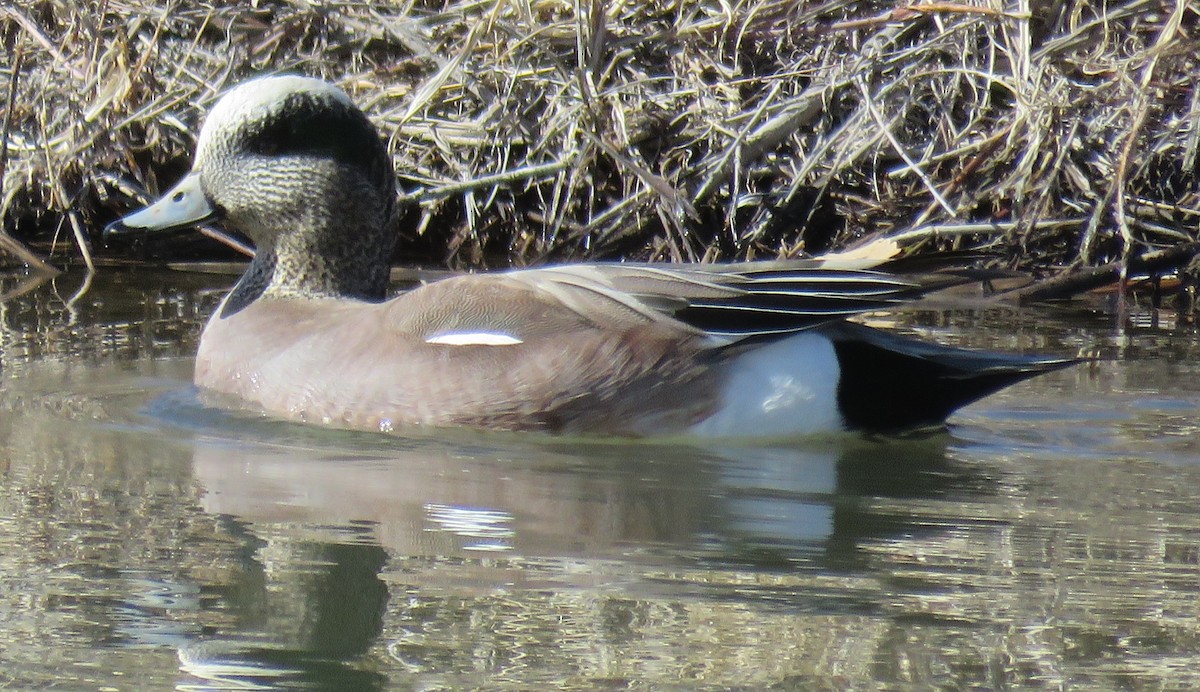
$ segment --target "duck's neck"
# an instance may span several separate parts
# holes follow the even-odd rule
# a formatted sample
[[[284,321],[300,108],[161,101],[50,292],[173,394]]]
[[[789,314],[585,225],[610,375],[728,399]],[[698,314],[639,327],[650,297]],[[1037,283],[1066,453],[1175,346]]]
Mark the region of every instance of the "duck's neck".
[[[315,246],[311,243],[302,243],[299,236],[281,237],[279,245],[260,248],[244,274],[226,300],[222,309],[222,317],[228,317],[261,298],[338,298],[376,302],[385,299],[388,285],[390,246],[385,254],[382,249],[372,252],[370,246],[379,244],[365,241],[356,247]]]
[[[258,251],[245,272],[221,304],[220,313],[220,318],[227,318],[237,313],[259,298],[270,283],[270,278],[275,262],[273,253]]]

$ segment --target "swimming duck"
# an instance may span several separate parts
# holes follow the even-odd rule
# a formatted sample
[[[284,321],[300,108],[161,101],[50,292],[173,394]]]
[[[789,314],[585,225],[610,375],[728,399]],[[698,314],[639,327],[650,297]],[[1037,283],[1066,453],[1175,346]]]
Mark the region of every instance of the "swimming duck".
[[[846,430],[895,431],[942,424],[955,409],[1013,383],[1075,362],[1065,359],[984,353],[930,344],[851,323],[845,318],[914,298],[922,289],[904,277],[873,271],[746,263],[730,266],[593,263],[452,276],[387,299],[389,262],[397,237],[392,222],[397,201],[393,164],[375,127],[342,90],[322,80],[279,74],[246,81],[224,94],[210,111],[199,134],[192,171],[158,201],[109,225],[108,234],[192,226],[215,219],[253,239],[258,253],[203,329],[195,364],[195,385],[243,400],[275,416],[347,428],[392,432],[418,425],[632,436],[782,437]]]

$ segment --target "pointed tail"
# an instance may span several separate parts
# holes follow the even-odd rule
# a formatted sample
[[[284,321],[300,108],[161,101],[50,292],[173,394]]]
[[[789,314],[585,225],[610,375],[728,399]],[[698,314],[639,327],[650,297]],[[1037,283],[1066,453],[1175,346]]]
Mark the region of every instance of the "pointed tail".
[[[899,336],[853,323],[839,323],[821,331],[832,339],[841,368],[838,390],[839,407],[848,426],[856,429],[884,432],[940,425],[957,409],[1017,382],[1085,361],[1077,358],[1053,358],[975,351],[939,345]]]

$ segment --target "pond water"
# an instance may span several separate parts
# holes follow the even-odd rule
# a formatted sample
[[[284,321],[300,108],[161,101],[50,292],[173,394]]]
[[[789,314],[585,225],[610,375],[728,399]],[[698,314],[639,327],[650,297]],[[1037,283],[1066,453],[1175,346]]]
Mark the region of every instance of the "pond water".
[[[594,689],[1135,688],[1200,687],[1200,340],[1195,329],[1149,312],[1121,322],[1097,306],[912,312],[897,327],[944,343],[1060,354],[1094,353],[1102,360],[1021,384],[962,411],[945,432],[912,439],[829,438],[768,447],[587,442],[469,432],[405,439],[310,428],[206,409],[188,383],[199,328],[229,279],[189,273],[109,270],[67,309],[82,277],[70,275],[24,292],[13,279],[0,286],[0,517],[0,686],[16,689],[273,689]]]

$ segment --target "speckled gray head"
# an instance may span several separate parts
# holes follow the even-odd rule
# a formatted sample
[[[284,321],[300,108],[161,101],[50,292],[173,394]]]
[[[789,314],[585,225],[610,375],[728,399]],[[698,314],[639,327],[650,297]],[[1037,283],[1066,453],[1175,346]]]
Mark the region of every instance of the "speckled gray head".
[[[386,287],[387,265],[396,238],[392,222],[396,192],[392,162],[376,129],[342,89],[321,80],[291,74],[257,78],[240,84],[222,96],[206,118],[199,134],[193,170],[158,202],[115,223],[108,232],[173,228],[215,219],[253,239],[259,254],[239,289],[256,288],[254,295],[264,293],[382,297]]]

